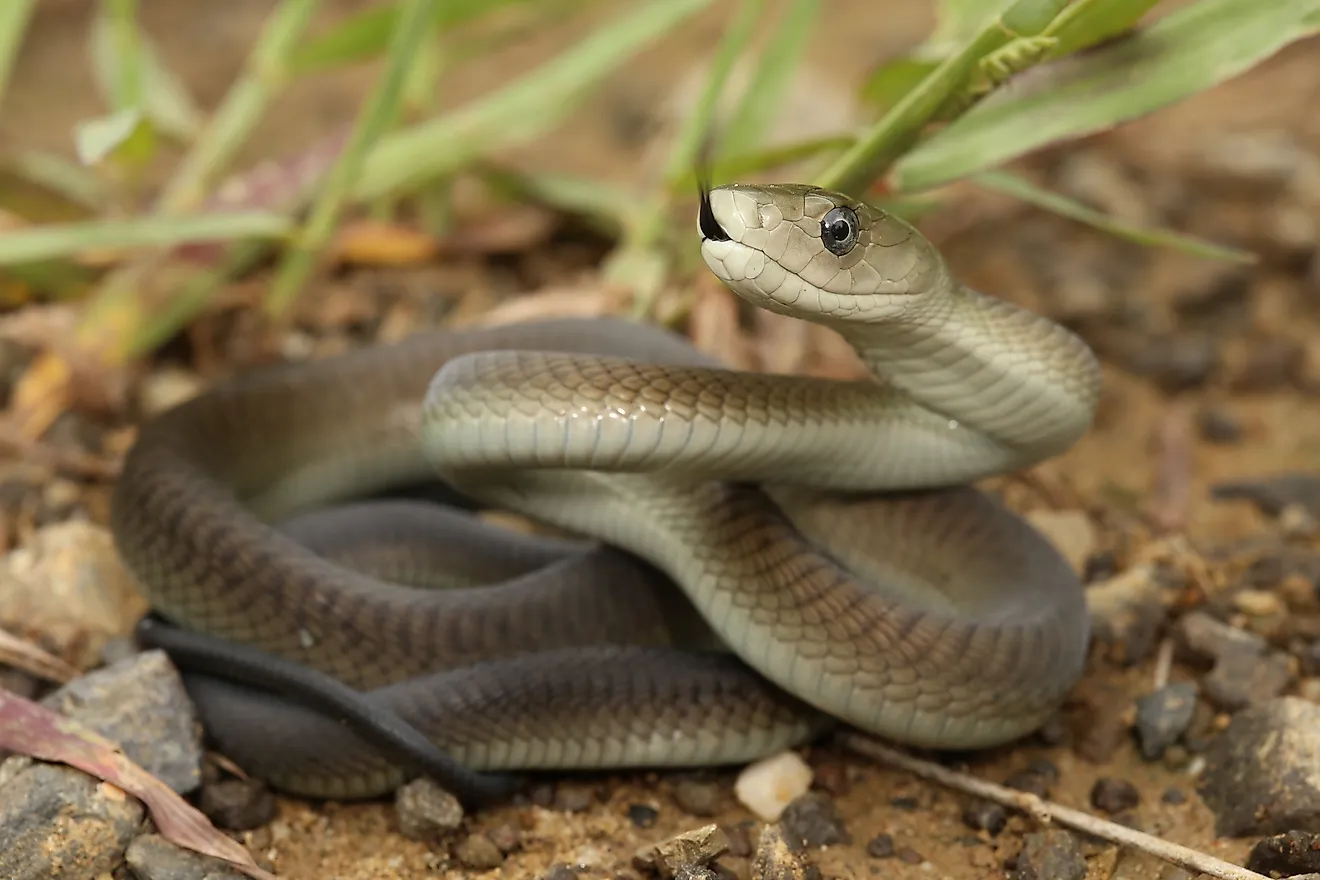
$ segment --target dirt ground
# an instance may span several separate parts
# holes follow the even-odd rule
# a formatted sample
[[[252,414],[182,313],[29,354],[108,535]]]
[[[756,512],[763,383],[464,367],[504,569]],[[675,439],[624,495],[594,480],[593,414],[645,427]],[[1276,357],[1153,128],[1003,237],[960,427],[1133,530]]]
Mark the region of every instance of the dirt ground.
[[[1140,249],[1070,223],[972,192],[959,207],[929,219],[930,229],[965,282],[1067,320],[1087,336],[1106,361],[1106,400],[1091,436],[1031,475],[1034,488],[1013,482],[1008,495],[1021,510],[1082,509],[1098,527],[1092,555],[1110,552],[1118,568],[1163,546],[1195,561],[1239,540],[1271,535],[1278,527],[1248,504],[1214,502],[1208,488],[1217,482],[1320,467],[1320,264],[1315,263],[1320,184],[1282,183],[1267,170],[1280,137],[1303,163],[1320,164],[1318,43],[1299,44],[1248,76],[1110,134],[1032,162],[1048,179],[1113,210],[1260,250],[1263,263],[1247,270],[1175,253]],[[1120,716],[1127,699],[1152,688],[1155,658],[1124,669],[1096,651],[1091,670],[1063,717],[1064,742],[1028,741],[974,760],[974,773],[998,781],[1042,757],[1060,770],[1050,796],[1061,804],[1090,810],[1090,789],[1101,776],[1128,780],[1142,793],[1133,818],[1145,830],[1239,863],[1255,841],[1218,839],[1187,765],[1142,761]],[[1019,817],[996,839],[970,831],[959,818],[967,799],[827,746],[806,751],[810,763],[847,784],[830,790],[852,841],[811,855],[825,878],[999,878],[1030,823]],[[522,843],[491,875],[517,880],[544,876],[557,863],[574,867],[581,878],[631,877],[637,847],[714,820],[732,827],[752,817],[732,796],[732,770],[700,775],[720,783],[724,807],[712,820],[687,815],[672,799],[673,776],[640,773],[562,781],[559,788],[591,793],[580,812],[528,804],[472,818],[473,831],[514,826]],[[282,799],[273,825],[245,835],[254,852],[285,877],[354,880],[473,875],[436,848],[400,836],[389,803],[339,805]],[[721,16],[712,12],[640,58],[556,132],[515,156],[528,167],[637,179],[643,154],[629,121],[648,113],[716,40]],[[37,146],[69,153],[73,122],[100,111],[84,61],[87,2],[62,2],[42,9],[0,118],[0,149]],[[264,0],[142,2],[145,23],[199,100],[209,107],[221,96],[272,3]],[[835,0],[812,44],[810,73],[843,91],[880,58],[923,38],[931,22],[924,3]],[[371,71],[353,70],[297,85],[279,104],[244,151],[244,164],[296,150],[351,119]],[[562,27],[465,67],[446,84],[445,105],[479,93],[574,37]],[[556,245],[542,241],[533,254],[464,264],[460,278],[496,271],[519,278],[555,277]],[[1146,859],[1117,864],[1112,854],[1091,859],[1094,877],[1173,878],[1170,868]],[[368,291],[428,282],[378,270],[327,279],[328,288]],[[865,844],[882,833],[921,858],[875,858]],[[1208,563],[1204,591],[1234,588],[1235,570]],[[1107,749],[1078,748],[1095,726],[1119,731]],[[659,809],[654,826],[640,828],[628,818],[634,803]],[[1234,442],[1214,442],[1208,421],[1234,423],[1240,435]],[[324,2],[327,20],[364,3]],[[1171,787],[1188,796],[1181,804],[1164,797]],[[1175,663],[1173,678],[1199,674]]]

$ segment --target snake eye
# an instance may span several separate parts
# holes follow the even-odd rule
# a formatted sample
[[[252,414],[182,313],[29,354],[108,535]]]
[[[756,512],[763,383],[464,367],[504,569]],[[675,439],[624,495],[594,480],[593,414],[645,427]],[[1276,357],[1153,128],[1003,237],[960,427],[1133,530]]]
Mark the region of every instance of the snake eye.
[[[856,213],[849,207],[841,206],[828,211],[821,223],[821,238],[825,248],[837,256],[843,256],[850,252],[857,242],[859,231],[859,221]]]

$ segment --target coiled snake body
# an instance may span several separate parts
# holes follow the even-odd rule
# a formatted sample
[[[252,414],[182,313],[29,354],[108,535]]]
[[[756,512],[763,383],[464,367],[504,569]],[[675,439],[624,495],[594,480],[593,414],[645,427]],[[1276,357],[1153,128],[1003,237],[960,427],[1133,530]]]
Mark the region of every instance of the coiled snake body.
[[[841,195],[798,185],[731,185],[704,194],[698,224],[704,261],[737,295],[762,308],[828,325],[849,341],[879,381],[843,381],[728,371],[672,334],[616,320],[565,321],[428,335],[323,361],[279,367],[218,387],[143,426],[113,499],[113,530],[119,549],[158,613],[189,632],[247,646],[346,683],[423,735],[468,771],[703,765],[744,761],[805,740],[835,719],[920,747],[975,748],[1012,740],[1044,722],[1082,671],[1089,633],[1082,586],[1059,552],[1017,516],[966,483],[1061,453],[1089,428],[1100,390],[1099,367],[1086,345],[1055,323],[958,283],[935,248],[907,223]],[[204,675],[189,680],[208,729],[239,764],[294,793],[343,797],[385,793],[407,773],[348,728],[293,702]],[[323,504],[438,475],[466,496],[586,536],[583,541],[499,533],[466,514],[395,498],[318,511]]]

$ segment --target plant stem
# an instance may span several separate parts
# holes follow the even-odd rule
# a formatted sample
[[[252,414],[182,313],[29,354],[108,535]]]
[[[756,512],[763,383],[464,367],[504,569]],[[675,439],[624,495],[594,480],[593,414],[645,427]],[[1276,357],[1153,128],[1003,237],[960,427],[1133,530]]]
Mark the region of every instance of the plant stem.
[[[404,0],[397,24],[392,35],[385,72],[375,91],[359,115],[348,142],[328,176],[314,204],[306,225],[295,237],[275,279],[266,307],[268,314],[282,316],[292,304],[312,270],[316,255],[333,232],[337,218],[357,179],[369,150],[395,119],[409,70],[423,42],[431,34],[427,24],[433,14],[437,0]]]

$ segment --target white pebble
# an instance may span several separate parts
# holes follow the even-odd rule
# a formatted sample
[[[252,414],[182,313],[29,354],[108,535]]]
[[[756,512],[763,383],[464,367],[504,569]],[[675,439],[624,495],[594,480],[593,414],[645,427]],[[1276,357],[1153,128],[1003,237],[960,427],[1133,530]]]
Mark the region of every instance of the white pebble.
[[[790,802],[808,791],[813,777],[813,771],[796,752],[786,751],[763,759],[747,766],[740,774],[735,784],[735,794],[739,801],[761,819],[768,822],[777,821]]]

